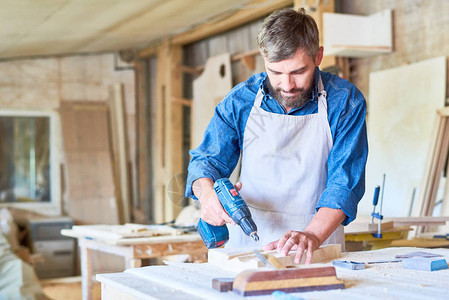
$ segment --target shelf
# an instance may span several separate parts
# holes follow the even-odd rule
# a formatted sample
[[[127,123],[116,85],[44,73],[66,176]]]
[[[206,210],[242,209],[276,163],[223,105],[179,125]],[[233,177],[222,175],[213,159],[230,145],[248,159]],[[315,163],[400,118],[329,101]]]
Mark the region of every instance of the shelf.
[[[388,9],[369,16],[363,16],[335,13],[323,13],[323,31],[324,55],[332,55],[350,57],[364,57],[393,52],[392,39],[392,10]]]

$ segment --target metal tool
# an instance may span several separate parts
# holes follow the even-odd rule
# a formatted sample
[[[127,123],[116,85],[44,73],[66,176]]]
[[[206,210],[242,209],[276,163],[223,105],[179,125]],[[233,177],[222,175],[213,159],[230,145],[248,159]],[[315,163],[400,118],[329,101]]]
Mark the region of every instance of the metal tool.
[[[272,269],[278,269],[270,262],[269,262],[267,258],[261,253],[257,250],[254,250],[254,252],[259,260],[265,266]]]
[[[216,181],[213,186],[218,198],[224,209],[237,225],[238,224],[246,235],[250,236],[256,243],[259,239],[257,233],[257,227],[252,218],[250,210],[243,199],[228,178],[223,178]],[[220,247],[226,243],[229,239],[229,232],[226,225],[218,226],[214,226],[207,223],[204,220],[200,219],[197,226],[197,229],[205,244],[208,249]]]
[[[361,262],[348,261],[338,260],[333,260],[332,263],[333,266],[340,267],[352,270],[361,270],[365,269],[365,263]]]
[[[382,238],[381,227],[381,222],[383,218],[382,212],[383,200],[384,191],[385,183],[385,179],[386,175],[384,174],[383,173],[383,178],[381,200],[380,204],[379,211],[378,213],[375,212],[377,204],[378,204],[379,192],[380,187],[378,186],[375,187],[373,201],[373,211],[371,215],[372,217],[371,223],[373,223],[374,219],[374,218],[378,219],[378,231],[379,232],[371,234],[376,238]]]

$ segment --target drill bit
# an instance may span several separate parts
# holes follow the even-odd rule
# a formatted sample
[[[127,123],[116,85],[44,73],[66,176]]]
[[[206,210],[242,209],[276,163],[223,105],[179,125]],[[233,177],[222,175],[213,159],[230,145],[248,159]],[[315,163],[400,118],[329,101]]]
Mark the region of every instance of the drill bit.
[[[250,234],[250,235],[252,239],[256,242],[259,241],[259,236],[257,235],[257,231],[256,233],[255,231]]]

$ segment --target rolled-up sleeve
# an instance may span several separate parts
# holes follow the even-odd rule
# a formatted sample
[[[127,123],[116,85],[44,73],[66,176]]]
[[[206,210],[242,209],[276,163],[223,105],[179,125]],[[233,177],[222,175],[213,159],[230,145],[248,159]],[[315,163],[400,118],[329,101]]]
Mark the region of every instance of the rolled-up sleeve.
[[[368,145],[365,118],[366,114],[366,102],[362,94],[355,88],[352,94],[346,103],[346,108],[339,117],[334,137],[333,146],[329,155],[327,166],[328,168],[328,174],[326,188],[321,196],[317,206],[317,210],[322,207],[327,207],[335,209],[341,209],[347,216],[341,225],[347,225],[355,219],[357,212],[357,206],[365,191],[365,168],[368,152]]]
[[[239,140],[239,136],[236,128],[234,112],[229,99],[225,98],[216,108],[213,116],[205,132],[203,141],[199,147],[190,151],[191,159],[188,168],[188,172],[185,196],[196,199],[192,190],[192,185],[195,180],[205,177],[210,178],[215,181],[220,178],[229,177],[234,169],[238,161],[240,153]]]

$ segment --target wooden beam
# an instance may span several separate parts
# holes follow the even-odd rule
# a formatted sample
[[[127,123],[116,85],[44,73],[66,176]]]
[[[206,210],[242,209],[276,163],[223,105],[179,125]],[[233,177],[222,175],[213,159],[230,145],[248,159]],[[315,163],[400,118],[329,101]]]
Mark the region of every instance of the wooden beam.
[[[143,49],[138,52],[138,56],[141,58],[147,58],[152,56],[157,55],[157,47],[155,46],[150,46],[148,47]]]
[[[293,5],[293,0],[274,0],[270,1],[262,0],[254,0],[247,4],[246,8],[241,9],[232,15],[220,21],[213,23],[209,23],[203,24],[187,32],[175,36],[172,41],[174,45],[186,45],[226,31],[251,22],[265,16],[278,9]]]
[[[153,165],[153,174],[155,175],[156,187],[155,219],[156,223],[171,221],[175,218],[182,208],[179,204],[179,199],[173,199],[168,196],[170,183],[175,179],[177,174],[181,174],[183,171],[182,134],[183,130],[182,125],[182,105],[177,101],[172,101],[172,99],[182,99],[182,75],[176,70],[176,66],[180,65],[182,60],[182,47],[173,45],[168,41],[164,41],[158,48],[157,54],[158,60],[156,102],[157,100],[156,126],[157,146],[155,161]],[[169,194],[173,197],[173,192]]]

